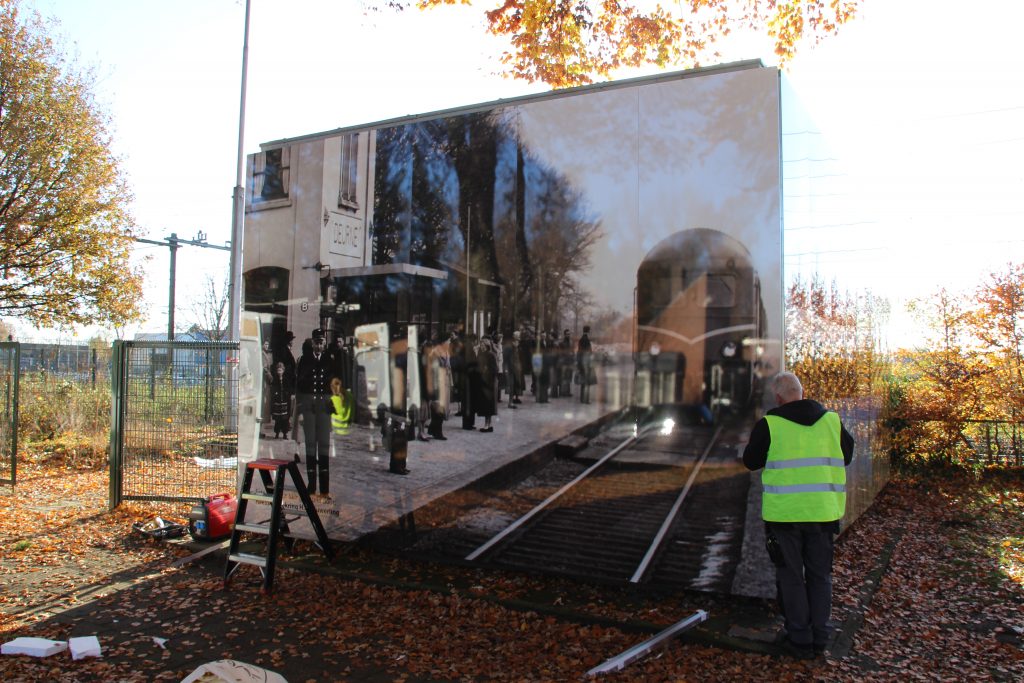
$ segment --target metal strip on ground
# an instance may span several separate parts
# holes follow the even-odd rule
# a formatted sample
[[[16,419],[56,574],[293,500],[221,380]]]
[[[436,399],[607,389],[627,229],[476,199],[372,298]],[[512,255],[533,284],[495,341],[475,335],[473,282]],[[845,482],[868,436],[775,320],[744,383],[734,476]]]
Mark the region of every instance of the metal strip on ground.
[[[708,613],[703,610],[699,610],[691,616],[665,629],[646,641],[637,645],[591,669],[587,673],[590,677],[598,674],[621,670],[629,664],[645,656],[652,650],[668,640],[702,622],[708,619]]]

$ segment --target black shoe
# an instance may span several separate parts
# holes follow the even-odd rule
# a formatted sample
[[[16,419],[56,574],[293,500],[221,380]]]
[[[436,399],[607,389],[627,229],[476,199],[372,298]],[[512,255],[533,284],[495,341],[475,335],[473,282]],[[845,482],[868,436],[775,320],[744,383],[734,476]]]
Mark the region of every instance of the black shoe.
[[[436,440],[447,440],[447,437],[446,437],[442,435],[435,435],[433,438]]]
[[[490,433],[494,431],[493,427],[486,427],[479,430],[482,432],[485,433]]]
[[[809,645],[800,645],[792,642],[788,637],[784,637],[779,644],[784,653],[797,659],[806,660],[814,659],[815,655],[813,647]]]
[[[406,468],[401,468],[403,469],[390,469],[389,472],[392,473],[402,475],[408,475],[410,472],[410,470]]]
[[[462,427],[463,430],[471,431],[475,431],[477,429],[474,427]]]
[[[417,437],[417,440],[420,441],[424,442],[428,442],[432,439],[422,435]]]
[[[512,402],[515,404],[520,404],[523,402],[519,399],[521,398],[516,397],[518,398],[514,398]]]
[[[821,644],[823,645],[815,644],[813,646],[813,651],[815,656],[818,657],[825,655],[827,649],[827,645]]]

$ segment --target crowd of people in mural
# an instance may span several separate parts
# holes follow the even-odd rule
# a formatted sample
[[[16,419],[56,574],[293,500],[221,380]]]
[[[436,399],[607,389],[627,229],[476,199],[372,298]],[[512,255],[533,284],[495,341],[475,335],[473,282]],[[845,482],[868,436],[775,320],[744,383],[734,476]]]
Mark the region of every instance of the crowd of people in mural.
[[[358,405],[358,383],[368,381],[354,365],[354,351],[338,338],[330,345],[324,330],[316,329],[304,340],[298,360],[292,350],[295,336],[291,331],[263,344],[264,387],[260,438],[289,439],[304,442],[307,485],[311,493],[329,497],[329,459],[334,435],[348,434],[352,421],[375,418],[382,426],[397,415],[408,428],[408,438],[421,441],[446,440],[443,427],[449,419],[458,418],[460,429],[492,434],[492,421],[500,406],[515,411],[528,394],[536,404],[549,404],[552,399],[574,398],[585,404],[591,402],[592,388],[597,382],[589,325],[575,341],[569,330],[532,333],[525,327],[505,335],[490,329],[485,335],[466,334],[459,324],[443,339],[436,335],[425,340],[414,357],[405,345],[391,344],[391,366],[408,371],[408,358],[418,358],[418,395],[408,396],[406,408]],[[407,474],[404,461],[392,465],[392,473]],[[404,375],[391,373],[386,382]],[[403,396],[411,386],[395,393]]]

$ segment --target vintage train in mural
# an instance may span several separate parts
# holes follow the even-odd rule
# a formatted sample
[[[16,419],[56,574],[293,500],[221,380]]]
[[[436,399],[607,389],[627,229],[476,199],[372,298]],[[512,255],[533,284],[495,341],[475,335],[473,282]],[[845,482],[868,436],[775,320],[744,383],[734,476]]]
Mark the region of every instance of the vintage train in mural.
[[[738,240],[719,231],[701,228],[676,232],[656,246],[642,262],[637,272],[635,352],[636,376],[634,399],[638,407],[669,405],[697,407],[708,421],[723,413],[735,414],[751,407],[760,392],[761,359],[764,353],[765,317],[759,278],[746,248]]]

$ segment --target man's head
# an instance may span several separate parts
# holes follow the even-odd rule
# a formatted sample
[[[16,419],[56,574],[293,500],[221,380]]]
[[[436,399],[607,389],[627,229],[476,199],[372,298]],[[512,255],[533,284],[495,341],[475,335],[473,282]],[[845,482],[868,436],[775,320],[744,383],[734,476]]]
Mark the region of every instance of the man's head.
[[[326,346],[326,339],[323,330],[318,328],[313,330],[312,335],[312,341],[314,352],[322,352]]]
[[[788,372],[782,372],[775,376],[773,384],[773,391],[777,405],[782,405],[803,399],[803,389],[800,381],[795,374]]]

